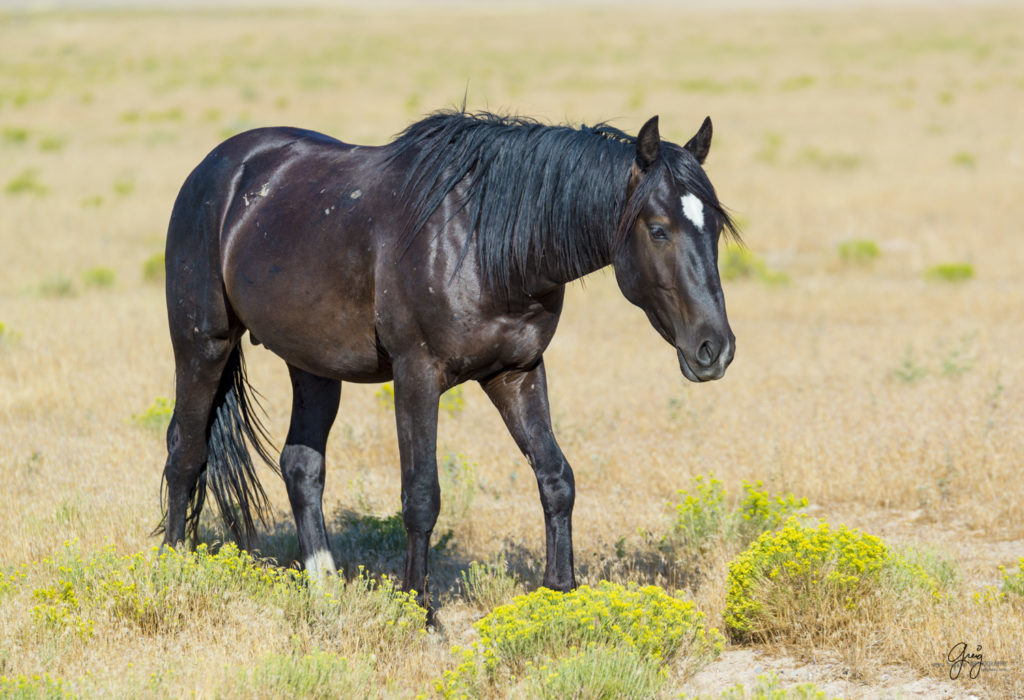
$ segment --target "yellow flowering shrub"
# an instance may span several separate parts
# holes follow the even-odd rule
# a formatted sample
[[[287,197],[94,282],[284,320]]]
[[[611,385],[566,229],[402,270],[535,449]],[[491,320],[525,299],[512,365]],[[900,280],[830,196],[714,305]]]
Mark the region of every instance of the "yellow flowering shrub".
[[[73,697],[73,694],[62,679],[52,677],[48,673],[29,676],[21,675],[11,677],[5,676],[0,676],[0,697],[16,700],[20,699],[29,700],[35,700],[39,698],[53,699]]]
[[[1024,602],[1024,557],[1020,557],[1017,568],[1007,573],[1005,567],[1000,567],[1003,579],[1000,593],[1005,598],[1019,602]]]
[[[849,617],[845,611],[857,611],[869,598],[886,597],[892,602],[919,600],[926,596],[941,597],[937,581],[919,565],[892,551],[877,537],[843,526],[833,529],[825,522],[812,527],[794,518],[778,530],[764,533],[729,564],[727,603],[724,616],[728,632],[736,640],[778,638],[814,634]]]
[[[96,622],[104,619],[129,624],[145,634],[172,632],[188,626],[199,615],[212,624],[224,617],[224,607],[236,603],[275,606],[283,611],[287,621],[316,635],[331,636],[339,633],[340,618],[381,629],[386,638],[422,634],[426,613],[415,601],[415,596],[401,591],[387,576],[377,582],[362,571],[349,583],[339,576],[312,587],[305,572],[260,563],[231,543],[212,553],[205,543],[188,552],[156,547],[128,555],[117,555],[111,545],[84,557],[73,542],[67,544],[62,552],[41,562],[45,584],[32,591],[38,604],[31,612],[37,622],[49,628],[70,629],[85,637],[91,635]]]
[[[662,540],[662,550],[679,550],[692,557],[700,556],[717,540],[736,543],[743,548],[763,532],[778,527],[787,517],[807,505],[807,498],[798,499],[792,494],[769,496],[760,480],[753,483],[743,480],[743,497],[733,505],[729,505],[729,498],[723,483],[712,474],[705,478],[702,474],[695,476],[691,488],[678,491],[679,502],[667,504],[674,514],[670,531]]]
[[[482,695],[484,686],[504,681],[515,681],[525,674],[531,682],[553,683],[553,678],[538,674],[541,667],[559,675],[568,673],[564,664],[591,664],[596,655],[604,654],[598,648],[617,650],[643,662],[642,666],[654,673],[676,659],[685,657],[688,671],[694,672],[719,654],[724,640],[717,630],[705,627],[704,616],[693,603],[670,595],[658,586],[628,587],[603,581],[596,587],[582,586],[566,594],[542,588],[497,608],[473,625],[481,638],[468,649],[453,649],[463,662],[437,682],[435,689],[446,698]]]

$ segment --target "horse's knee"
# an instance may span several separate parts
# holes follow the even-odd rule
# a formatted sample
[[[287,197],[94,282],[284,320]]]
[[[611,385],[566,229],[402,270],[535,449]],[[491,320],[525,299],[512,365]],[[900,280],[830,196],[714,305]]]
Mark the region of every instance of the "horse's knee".
[[[432,531],[436,523],[440,509],[440,489],[436,479],[432,483],[415,485],[402,490],[402,512],[404,524],[407,532],[418,533],[427,533]]]
[[[534,467],[543,506],[546,512],[553,514],[564,514],[572,511],[575,497],[575,485],[573,472],[571,467],[559,451],[557,458],[546,462],[536,462]]]

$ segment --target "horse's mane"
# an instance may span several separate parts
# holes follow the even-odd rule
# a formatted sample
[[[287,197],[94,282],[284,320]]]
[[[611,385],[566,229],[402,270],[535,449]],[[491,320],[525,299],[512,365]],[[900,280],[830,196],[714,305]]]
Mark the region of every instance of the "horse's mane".
[[[658,178],[646,177],[629,202],[625,199],[630,166],[636,156],[636,139],[604,123],[593,126],[549,126],[529,118],[460,111],[441,111],[409,126],[391,143],[388,164],[401,163],[406,172],[402,194],[410,211],[403,243],[408,247],[448,196],[457,190],[460,196],[451,215],[466,208],[473,236],[466,240],[459,263],[464,259],[474,236],[485,283],[493,290],[509,292],[513,279],[524,277],[530,261],[542,257],[570,279],[607,264],[631,227]],[[668,168],[673,176],[721,216],[720,223],[730,231],[735,231],[698,162],[685,149],[664,140],[656,167]]]

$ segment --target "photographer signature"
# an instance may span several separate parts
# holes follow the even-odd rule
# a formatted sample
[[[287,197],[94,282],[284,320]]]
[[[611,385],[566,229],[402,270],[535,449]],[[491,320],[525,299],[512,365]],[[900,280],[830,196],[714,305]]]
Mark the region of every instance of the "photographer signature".
[[[947,660],[950,664],[950,679],[955,680],[959,678],[963,669],[964,665],[968,665],[968,671],[970,679],[976,679],[981,671],[983,663],[982,645],[977,645],[974,652],[967,652],[967,642],[960,642],[953,646],[950,650],[947,656]]]

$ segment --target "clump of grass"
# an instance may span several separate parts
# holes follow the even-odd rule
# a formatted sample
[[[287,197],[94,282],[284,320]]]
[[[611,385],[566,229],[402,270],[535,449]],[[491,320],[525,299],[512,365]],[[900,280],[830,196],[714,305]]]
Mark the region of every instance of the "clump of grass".
[[[952,262],[934,265],[928,268],[924,274],[926,280],[940,282],[962,282],[973,278],[975,274],[974,266],[969,263],[961,262]]]
[[[30,133],[28,129],[23,127],[9,126],[5,126],[0,133],[0,140],[8,144],[22,144],[28,141]]]
[[[134,424],[144,429],[155,433],[162,434],[166,432],[173,415],[175,402],[165,397],[156,397],[153,403],[141,414],[133,414],[131,419]]]
[[[38,286],[38,294],[45,297],[58,298],[73,296],[75,292],[73,280],[65,275],[57,274],[44,279]]]
[[[965,151],[959,151],[951,157],[951,162],[954,166],[959,167],[973,169],[977,163],[977,159],[972,153]]]
[[[722,700],[827,700],[826,693],[813,683],[804,683],[785,688],[781,686],[779,680],[773,671],[756,677],[752,686],[748,689],[742,683],[738,683],[722,691],[718,698]],[[702,696],[701,700],[709,700],[715,696]]]
[[[841,261],[846,264],[857,265],[864,265],[872,262],[879,258],[881,254],[880,248],[875,241],[868,239],[853,239],[839,243],[838,252]]]
[[[499,553],[488,561],[482,562],[472,561],[467,569],[461,573],[462,585],[468,600],[480,609],[489,610],[510,600],[521,589],[521,584],[511,572],[503,553]]]
[[[97,266],[86,270],[82,272],[82,282],[86,288],[107,289],[113,287],[116,280],[116,274],[114,270],[108,267],[102,266]]]
[[[102,206],[104,199],[102,195],[91,195],[84,197],[80,200],[80,204],[83,209],[92,208],[98,208]]]
[[[131,195],[135,190],[136,186],[134,176],[130,175],[123,175],[116,177],[113,183],[113,190],[116,195],[123,197]]]
[[[789,283],[789,277],[786,273],[768,268],[764,260],[745,247],[729,245],[724,248],[720,257],[719,264],[720,275],[723,280],[730,281],[742,279],[750,279],[760,281],[772,285]]]
[[[704,616],[692,602],[670,595],[657,586],[627,587],[603,581],[596,587],[584,586],[565,594],[542,588],[499,607],[473,625],[481,638],[467,649],[453,648],[462,663],[435,682],[434,691],[442,697],[487,696],[499,688],[518,687],[531,690],[543,697],[563,697],[562,691],[583,678],[589,678],[586,688],[593,697],[646,697],[657,693],[664,683],[666,666],[677,661],[684,661],[685,674],[693,674],[720,654],[724,639],[716,629],[705,627]],[[639,678],[601,670],[605,666],[620,670],[627,668]],[[642,689],[641,695],[631,694],[629,687]]]
[[[40,138],[38,145],[40,151],[45,152],[58,152],[64,149],[66,141],[63,137],[52,135],[48,135]]]
[[[40,179],[39,171],[33,167],[22,171],[6,183],[5,188],[5,193],[13,195],[25,194],[44,195],[50,190]]]
[[[459,453],[454,455],[450,454],[444,457],[438,465],[439,484],[445,500],[444,519],[450,527],[464,520],[468,514],[475,498],[478,487],[476,476],[476,464],[469,461],[464,454]]]
[[[891,550],[879,538],[840,526],[834,530],[824,521],[815,528],[792,518],[779,530],[764,533],[730,563],[724,619],[730,636],[736,641],[823,641],[864,616],[877,613],[881,605],[890,605],[892,611],[906,611],[919,604],[943,599],[938,580],[918,563]]]
[[[365,660],[353,660],[328,652],[317,649],[307,654],[274,654],[266,656],[254,665],[240,668],[232,679],[217,690],[214,696],[224,698],[308,698],[325,700],[339,698],[373,697],[377,689],[374,681],[372,664]]]
[[[823,170],[832,171],[845,171],[857,169],[865,164],[864,156],[857,154],[833,152],[831,153],[823,151],[817,147],[812,146],[803,149],[796,158],[800,164],[816,167]]]
[[[165,278],[165,255],[162,251],[152,255],[143,262],[142,273],[144,281],[152,283],[162,283]]]

